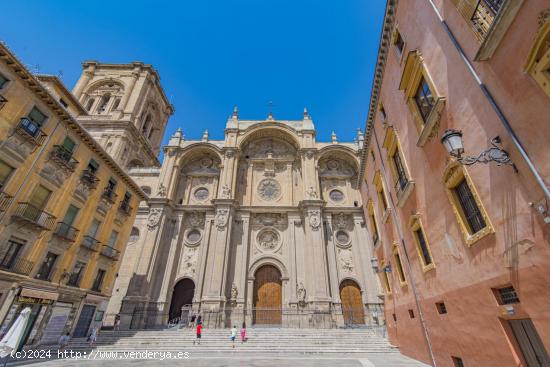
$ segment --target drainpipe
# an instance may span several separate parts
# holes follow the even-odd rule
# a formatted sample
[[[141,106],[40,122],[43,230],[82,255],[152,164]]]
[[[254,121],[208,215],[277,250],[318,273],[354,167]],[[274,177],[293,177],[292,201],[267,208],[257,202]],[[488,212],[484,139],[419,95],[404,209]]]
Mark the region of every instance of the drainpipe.
[[[489,90],[482,81],[471,63],[465,54],[462,48],[434,3],[433,0],[426,0],[429,2],[450,39],[474,79],[480,88],[482,92],[497,115],[501,123],[507,132],[513,143],[534,176],[538,184],[541,188],[548,199],[550,199],[550,190],[546,185],[543,179],[537,170],[510,124]]]
[[[420,297],[417,290],[414,276],[408,252],[405,243],[404,238],[399,219],[398,220],[396,206],[391,195],[388,196],[391,207],[390,210],[399,235],[402,249],[405,256],[407,273],[411,281],[411,289],[413,293],[415,302],[418,312],[420,324],[433,367],[437,367],[436,359],[435,358],[432,345],[427,326],[420,304]],[[382,157],[383,157],[379,142],[375,130],[371,133],[375,140],[380,159],[380,165],[384,174],[380,176],[383,181],[386,188],[392,186],[388,186],[386,178],[387,172]]]

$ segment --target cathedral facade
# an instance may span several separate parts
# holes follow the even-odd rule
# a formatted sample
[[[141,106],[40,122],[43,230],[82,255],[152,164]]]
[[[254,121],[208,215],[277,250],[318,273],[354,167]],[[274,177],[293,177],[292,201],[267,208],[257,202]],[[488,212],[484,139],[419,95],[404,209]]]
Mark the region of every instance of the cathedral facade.
[[[330,142],[316,142],[313,120],[305,110],[302,120],[286,121],[274,119],[271,113],[266,120],[241,120],[236,109],[226,123],[224,140],[211,140],[206,131],[201,140],[186,140],[181,130],[172,135],[165,149],[162,166],[131,168],[130,175],[151,198],[141,203],[107,311],[110,316],[119,314],[122,328],[149,328],[184,319],[192,313],[201,313],[208,327],[226,327],[246,320],[248,325],[263,324],[299,327],[329,327],[376,322],[382,316],[379,281],[372,264],[373,245],[366,228],[362,200],[358,188],[359,155],[364,139],[359,130],[356,141],[349,143],[338,142],[334,133]]]

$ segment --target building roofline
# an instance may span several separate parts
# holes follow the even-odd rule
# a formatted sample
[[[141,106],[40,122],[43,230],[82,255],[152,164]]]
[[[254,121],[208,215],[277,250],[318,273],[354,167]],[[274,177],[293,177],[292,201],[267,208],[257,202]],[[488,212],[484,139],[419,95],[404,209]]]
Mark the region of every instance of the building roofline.
[[[88,115],[88,112],[82,105],[78,100],[68,89],[59,77],[53,75],[45,74],[35,74],[35,77],[40,81],[51,81],[59,87],[63,93],[64,96],[70,99],[73,104],[78,108],[80,113],[84,115]]]
[[[385,14],[383,24],[381,31],[380,40],[374,77],[371,90],[370,105],[365,127],[365,138],[363,148],[361,155],[361,163],[359,173],[359,182],[363,180],[373,131],[373,125],[379,102],[381,88],[386,65],[388,52],[391,45],[391,33],[394,27],[396,11],[398,0],[387,0]]]
[[[123,181],[135,191],[139,196],[141,200],[146,200],[148,197],[137,184],[114,160],[89,133],[60,103],[43,84],[39,81],[38,77],[32,74],[21,62],[18,58],[5,44],[0,42],[0,57],[27,85],[52,111],[58,115],[59,119],[68,125],[73,131],[79,135],[81,139],[88,147],[93,152],[103,159],[109,167],[121,177]]]

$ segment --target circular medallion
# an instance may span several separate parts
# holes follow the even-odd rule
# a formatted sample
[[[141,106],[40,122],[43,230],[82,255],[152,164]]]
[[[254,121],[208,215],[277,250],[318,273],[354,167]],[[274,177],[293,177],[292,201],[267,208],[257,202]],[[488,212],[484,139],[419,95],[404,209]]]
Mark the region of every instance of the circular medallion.
[[[261,181],[258,186],[258,193],[261,198],[266,201],[273,201],[279,198],[281,194],[281,186],[276,180],[267,178]]]
[[[345,247],[349,245],[351,240],[349,234],[344,230],[338,230],[335,234],[335,239],[336,243],[342,247]]]
[[[264,228],[258,233],[257,238],[257,244],[258,248],[262,251],[274,252],[278,249],[281,243],[281,239],[279,234],[277,230],[273,228]]]
[[[212,159],[205,157],[200,160],[200,164],[202,168],[206,168],[210,167],[213,163]]]
[[[202,238],[202,235],[199,229],[190,229],[186,232],[185,239],[186,243],[191,246],[193,246],[198,245]]]
[[[330,191],[329,196],[330,200],[334,202],[341,202],[344,200],[344,196],[343,192],[337,189],[333,189],[335,190]]]
[[[339,162],[335,160],[331,160],[327,162],[327,167],[331,170],[335,170],[339,168]]]
[[[199,187],[201,188],[197,188],[194,192],[194,195],[195,199],[199,201],[202,201],[206,200],[209,196],[209,191],[208,189],[204,187]]]

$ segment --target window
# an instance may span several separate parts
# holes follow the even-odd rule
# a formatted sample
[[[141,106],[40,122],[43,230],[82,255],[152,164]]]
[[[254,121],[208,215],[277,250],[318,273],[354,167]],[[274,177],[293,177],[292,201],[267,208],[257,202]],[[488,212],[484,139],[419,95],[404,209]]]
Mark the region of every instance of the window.
[[[382,221],[385,222],[388,217],[389,212],[388,211],[388,204],[387,200],[386,195],[382,181],[381,176],[379,171],[377,171],[374,178],[374,182],[376,189],[379,204],[381,212],[383,216],[383,217]]]
[[[388,274],[388,268],[386,265],[385,261],[382,261],[380,266],[381,270],[382,281],[386,294],[391,294],[391,286]]]
[[[48,201],[51,194],[51,191],[41,185],[38,185],[35,189],[30,199],[30,204],[36,208],[41,210],[44,209]]]
[[[447,194],[465,240],[466,244],[470,246],[486,235],[494,232],[492,225],[482,204],[465,167],[456,162],[449,164],[445,172],[443,180],[445,183]]]
[[[151,116],[152,115],[148,114],[142,126],[142,134],[144,134],[145,135],[149,129],[149,127],[151,123]]]
[[[111,109],[111,111],[116,110],[119,106],[121,100],[122,99],[119,98],[115,99],[115,100]]]
[[[373,203],[369,199],[368,208],[369,214],[369,218],[371,226],[373,245],[376,246],[379,240],[379,235],[378,228],[375,216]]]
[[[463,360],[459,357],[451,356],[454,366],[455,367],[464,367],[464,365]]]
[[[91,246],[95,245],[95,242],[98,231],[101,224],[102,223],[98,220],[94,218],[86,234],[83,239],[83,244]]]
[[[66,101],[65,101],[61,98],[60,97],[59,101],[62,106],[66,108],[68,107],[68,105]]]
[[[28,116],[21,120],[21,125],[26,132],[35,138],[39,132],[41,127],[47,119],[47,116],[41,112],[37,107],[33,107]]]
[[[550,47],[547,46],[550,44],[550,16],[542,24],[537,33],[529,54],[525,69],[549,97],[550,97]]]
[[[105,270],[99,269],[98,270],[91,289],[95,291],[96,291],[100,292],[105,275]]]
[[[518,296],[513,286],[508,286],[501,288],[497,289],[498,298],[499,304],[503,305],[520,303],[519,297]]]
[[[108,198],[109,200],[113,201],[115,198],[116,197],[115,190],[117,183],[117,181],[113,178],[111,177],[108,182],[106,187],[105,188],[104,192],[104,196]]]
[[[8,80],[1,72],[0,75],[0,89],[1,89],[9,82],[9,78]]]
[[[70,162],[74,151],[76,146],[76,144],[71,138],[67,136],[63,141],[61,145],[58,146],[59,148],[56,156],[66,162]]]
[[[104,95],[101,98],[97,108],[97,113],[100,114],[101,114],[106,111],[107,105],[109,102],[111,98],[111,95],[108,93]]]
[[[379,109],[382,120],[383,121],[385,121],[387,119],[387,115],[384,107],[381,103]]]
[[[90,98],[87,103],[86,105],[86,109],[87,111],[91,111],[92,108],[95,101],[95,99],[94,98]]]
[[[398,29],[396,28],[394,32],[393,39],[393,44],[395,47],[399,57],[400,56],[403,54],[405,43]]]
[[[447,312],[446,307],[444,302],[437,302],[436,305],[437,310],[439,314],[447,314]]]
[[[395,313],[393,313],[392,316],[393,320],[396,321],[397,321],[397,318]]]
[[[113,230],[111,233],[107,246],[113,248],[115,248],[117,239],[119,234],[117,231]]]
[[[410,180],[410,175],[402,154],[398,137],[396,132],[392,126],[386,129],[383,143],[383,147],[386,148],[388,161],[394,182],[394,187],[397,199],[397,206],[401,208],[412,191],[414,184],[412,180]]]
[[[130,204],[131,198],[132,196],[127,190],[124,195],[124,197],[120,204],[120,210],[121,210],[126,213],[129,213],[131,209]]]
[[[6,163],[4,161],[0,160],[0,191],[5,186],[15,169]]]
[[[410,218],[410,226],[416,246],[418,255],[420,259],[421,263],[422,269],[425,272],[435,267],[432,257],[430,248],[426,238],[423,226],[420,219],[420,215],[416,214]]]
[[[441,112],[445,103],[445,98],[439,94],[425,66],[423,57],[418,50],[408,52],[402,77],[400,82],[399,89],[404,91],[408,107],[412,115],[414,122],[419,133],[419,137],[417,142],[417,146],[421,147],[429,140],[438,135],[439,123],[441,116]]]
[[[69,279],[67,283],[69,286],[73,286],[78,287],[80,283],[82,275],[86,266],[87,265],[83,262],[77,261],[74,267],[72,272],[69,277]]]
[[[393,251],[394,260],[397,273],[400,283],[402,286],[406,284],[406,280],[404,271],[401,259],[400,254],[399,248],[397,244],[394,244]]]
[[[0,268],[11,269],[15,262],[25,243],[17,241],[11,238],[8,242],[7,250],[4,254],[0,263]]]
[[[48,280],[50,280],[53,273],[53,268],[56,261],[58,257],[58,255],[51,252],[48,252],[35,278],[37,279],[50,281]]]
[[[409,316],[412,320],[413,319],[415,318],[414,311],[411,309],[408,310]]]

